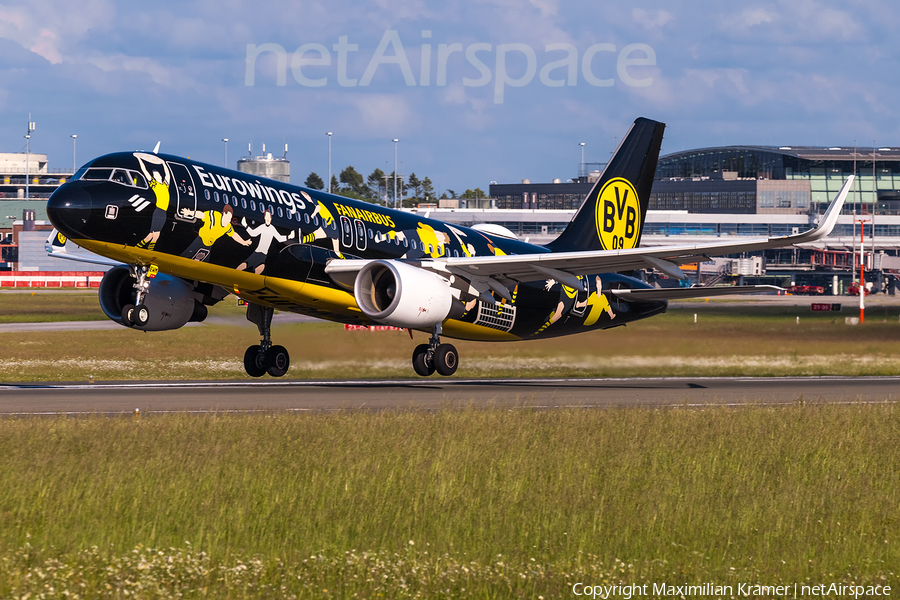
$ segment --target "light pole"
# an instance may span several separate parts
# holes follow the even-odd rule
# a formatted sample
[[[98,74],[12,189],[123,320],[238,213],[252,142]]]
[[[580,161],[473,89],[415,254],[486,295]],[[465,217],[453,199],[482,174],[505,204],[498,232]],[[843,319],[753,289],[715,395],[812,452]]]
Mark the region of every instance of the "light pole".
[[[327,183],[328,194],[332,193],[331,185],[332,173],[331,175],[332,169],[331,144],[332,136],[332,132],[327,132],[328,140],[328,185]]]
[[[582,142],[579,144],[581,148],[581,166],[580,170],[579,177],[584,176],[584,169],[585,171],[584,162],[584,148],[585,144],[586,143]]]
[[[76,142],[78,135],[76,134],[72,134],[71,136],[73,140],[73,176],[76,171],[77,166],[76,153]]]
[[[26,142],[26,162],[25,185],[25,199],[30,200],[29,190],[30,160],[30,135],[35,129],[35,123],[31,121],[31,115],[29,112],[29,119],[27,127]]]
[[[224,144],[224,161],[223,166],[224,168],[228,168],[227,155],[227,147],[229,140],[229,138],[223,138],[222,140]]]
[[[397,161],[398,155],[397,145],[400,139],[392,139],[395,147],[395,157],[394,180],[394,208],[397,209],[397,171],[398,165]]]

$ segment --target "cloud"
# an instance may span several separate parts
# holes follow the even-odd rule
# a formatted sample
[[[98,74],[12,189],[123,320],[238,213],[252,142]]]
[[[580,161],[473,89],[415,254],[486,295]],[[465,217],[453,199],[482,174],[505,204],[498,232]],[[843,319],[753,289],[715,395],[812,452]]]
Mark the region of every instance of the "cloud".
[[[67,58],[67,54],[93,31],[103,30],[112,25],[115,15],[115,6],[106,0],[87,0],[78,3],[74,3],[57,0],[50,0],[21,7],[0,6],[0,37],[12,40],[43,57],[53,64],[58,64]]]
[[[632,10],[632,17],[634,21],[649,30],[661,28],[667,24],[675,20],[674,15],[666,10],[651,11],[640,8],[636,8]]]

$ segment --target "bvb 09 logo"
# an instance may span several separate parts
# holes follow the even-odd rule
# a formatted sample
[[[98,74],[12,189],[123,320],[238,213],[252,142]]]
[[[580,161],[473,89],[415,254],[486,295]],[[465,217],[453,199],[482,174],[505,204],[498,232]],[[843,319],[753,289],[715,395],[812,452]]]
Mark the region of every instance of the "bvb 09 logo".
[[[628,181],[622,178],[614,178],[607,182],[599,192],[595,206],[595,219],[598,235],[604,249],[627,249],[635,247],[637,243],[641,217],[638,195],[633,185]]]

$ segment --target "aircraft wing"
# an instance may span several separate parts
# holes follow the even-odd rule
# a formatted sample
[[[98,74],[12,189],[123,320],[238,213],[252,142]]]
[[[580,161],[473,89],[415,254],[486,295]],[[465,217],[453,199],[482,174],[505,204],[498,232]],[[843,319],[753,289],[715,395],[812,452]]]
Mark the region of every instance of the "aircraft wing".
[[[709,260],[710,255],[731,254],[783,247],[815,241],[828,235],[833,229],[854,179],[851,175],[816,227],[799,234],[766,238],[752,238],[735,241],[625,249],[499,256],[487,256],[423,260],[421,267],[450,273],[467,278],[499,278],[517,281],[530,281],[551,277],[571,287],[581,287],[576,281],[578,275],[654,268],[676,278],[683,278],[679,265]]]
[[[584,283],[577,277],[593,273],[616,272],[653,268],[679,279],[685,277],[678,265],[710,260],[708,256],[748,252],[812,242],[827,236],[833,229],[854,179],[851,174],[817,226],[803,233],[788,236],[751,238],[734,241],[613,250],[603,250],[568,252],[550,252],[533,254],[424,259],[412,263],[419,267],[449,276],[453,275],[469,281],[471,293],[489,301],[491,290],[506,299],[510,295],[505,285],[511,282],[553,279],[572,288],[581,289]],[[355,274],[371,260],[331,260],[325,270],[338,283],[352,290]],[[751,293],[750,289],[730,288],[705,288],[698,296],[740,293]],[[754,291],[770,291],[777,288],[765,287]],[[667,289],[670,298],[680,297]],[[687,292],[678,292],[685,297],[690,297]],[[638,293],[629,297],[638,298]],[[647,293],[642,298],[650,299]]]

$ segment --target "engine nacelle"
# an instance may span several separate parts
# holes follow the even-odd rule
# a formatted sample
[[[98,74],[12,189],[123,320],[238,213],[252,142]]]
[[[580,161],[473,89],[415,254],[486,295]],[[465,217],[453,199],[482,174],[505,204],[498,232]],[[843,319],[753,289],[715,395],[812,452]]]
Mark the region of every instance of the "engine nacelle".
[[[192,286],[182,279],[158,273],[154,279],[149,280],[149,287],[143,301],[149,310],[150,316],[148,323],[143,326],[132,326],[136,329],[147,331],[162,331],[180,328],[190,321],[203,321],[207,315],[206,306],[196,300]],[[126,266],[118,266],[109,270],[101,281],[99,289],[99,298],[102,310],[112,320],[122,324],[122,311],[126,304],[135,304],[136,292],[134,287],[135,281]]]
[[[355,279],[354,290],[356,300],[362,312],[374,321],[388,325],[405,328],[427,328],[442,322],[449,315],[454,298],[447,280],[431,272],[400,262],[388,260],[377,260],[369,263],[360,270]]]

